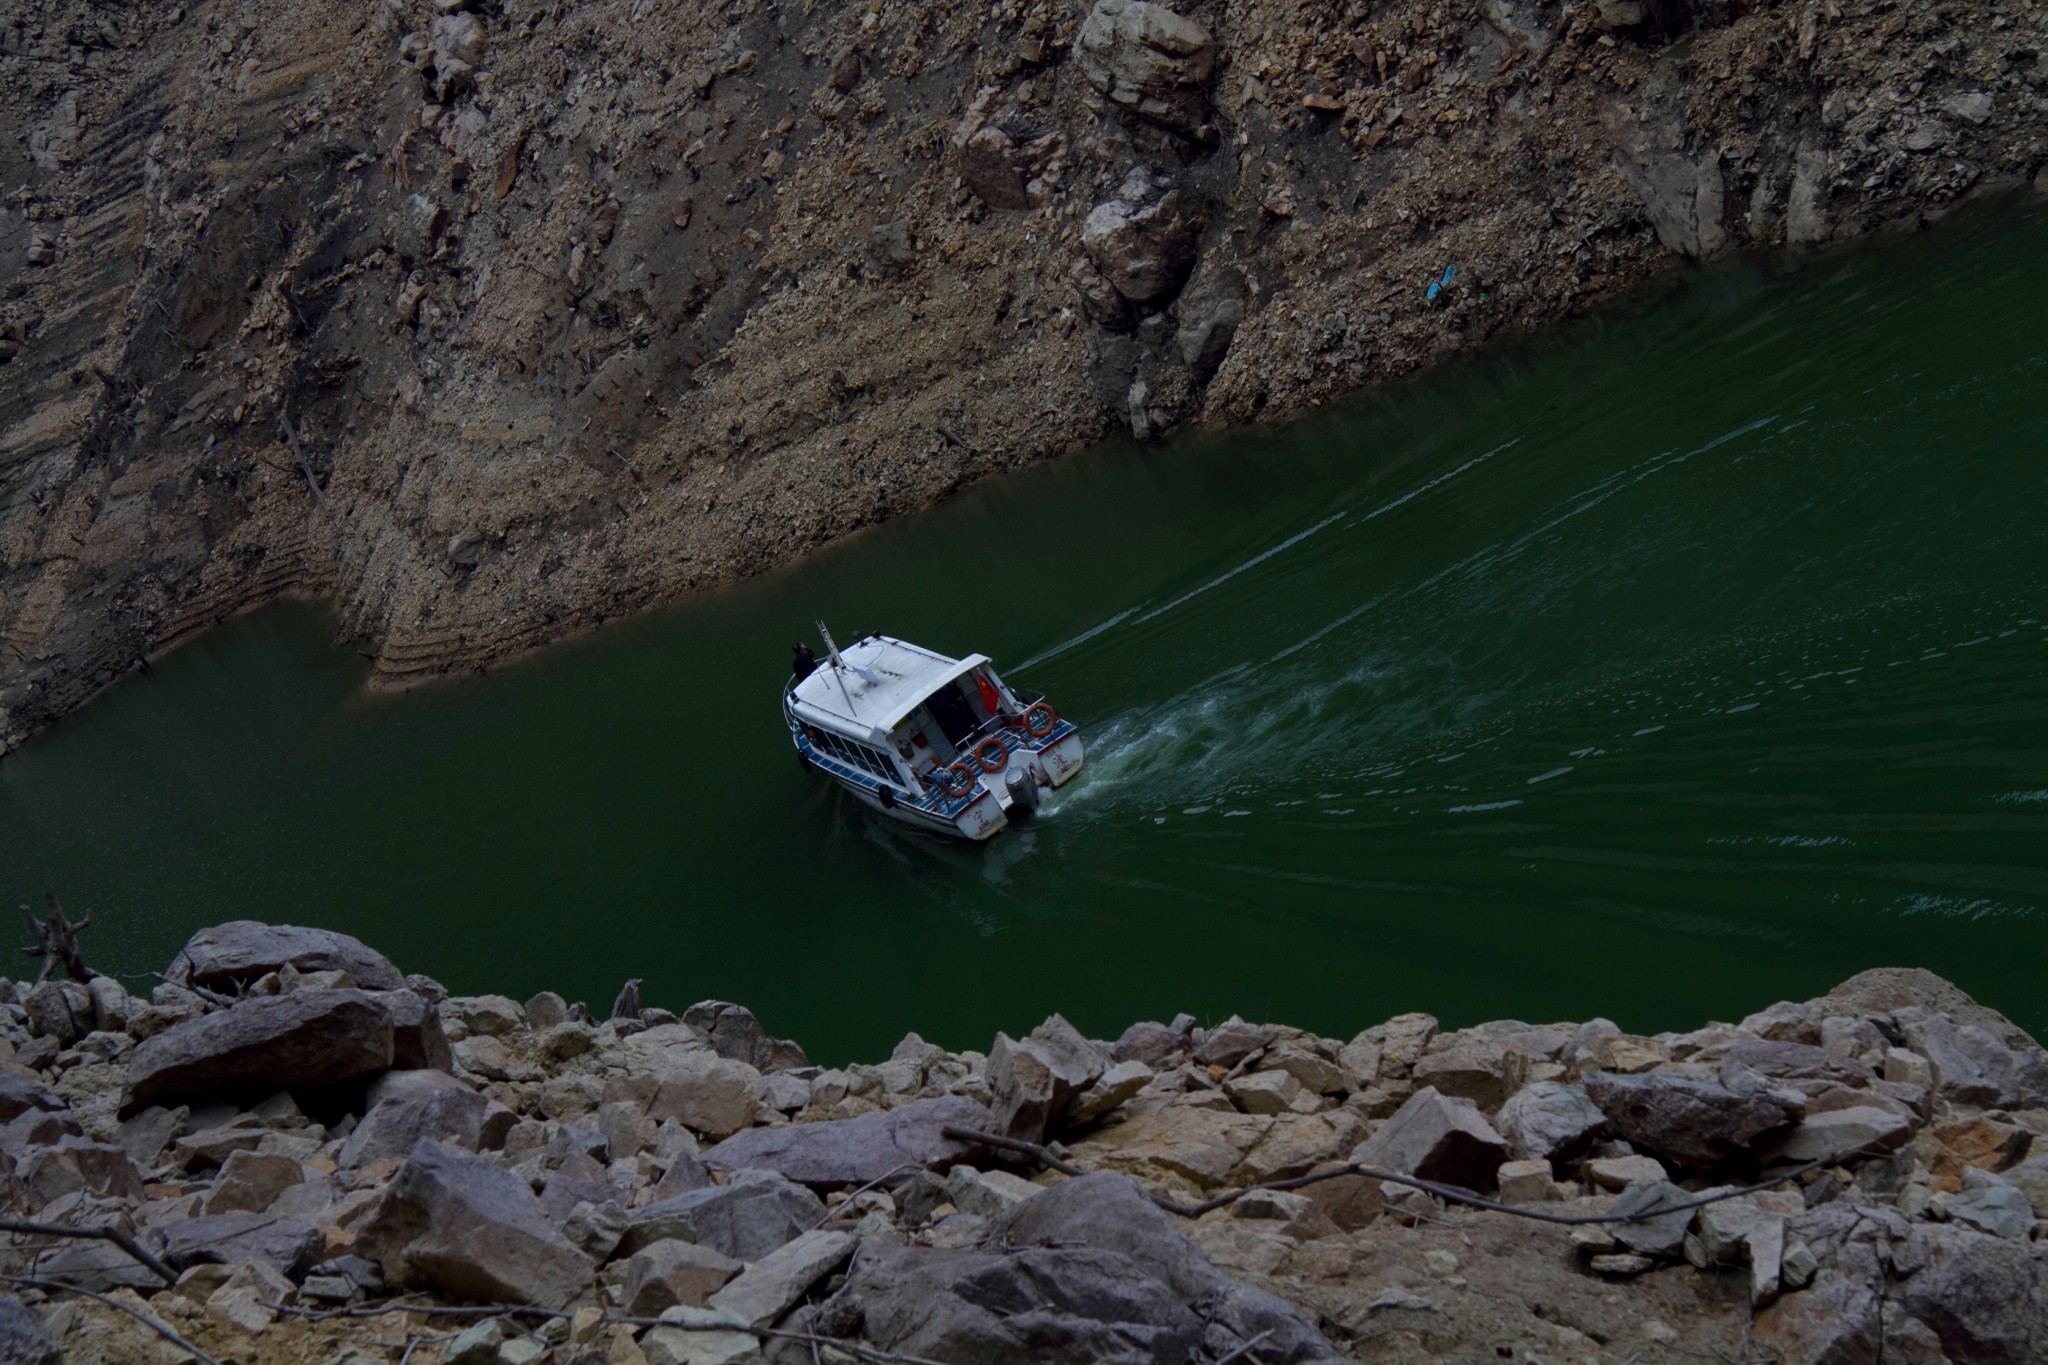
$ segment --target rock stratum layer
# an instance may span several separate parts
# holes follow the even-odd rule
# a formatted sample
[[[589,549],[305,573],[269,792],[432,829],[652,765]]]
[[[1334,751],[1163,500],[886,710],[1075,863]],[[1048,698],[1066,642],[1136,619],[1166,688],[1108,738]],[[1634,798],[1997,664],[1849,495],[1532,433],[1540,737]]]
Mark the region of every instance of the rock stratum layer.
[[[2046,17],[2038,6],[1902,3],[1305,3],[919,5],[403,0],[337,5],[211,0],[173,7],[55,0],[0,18],[0,699],[0,751],[147,657],[236,611],[287,593],[331,599],[387,684],[475,665],[765,566],[989,474],[1109,436],[1272,418],[1575,311],[1690,259],[1742,246],[1826,243],[1938,216],[1962,196],[2034,181],[2045,158]]]
[[[2033,1365],[2048,1354],[2048,1055],[2005,1018],[1924,970],[1867,971],[1820,998],[1677,1034],[1630,1036],[1611,1023],[1492,1022],[1447,1032],[1431,1016],[1405,1013],[1340,1040],[1246,1020],[1139,1022],[1112,1041],[1088,1039],[1060,1016],[978,1053],[905,1038],[885,1062],[822,1069],[733,1003],[642,1009],[630,990],[607,1021],[557,995],[453,997],[343,934],[239,921],[198,934],[146,1002],[109,979],[0,986],[0,1186],[23,1228],[0,1239],[0,1265],[22,1296],[0,1295],[0,1340],[10,1360],[117,1365],[188,1359],[156,1327],[242,1365],[793,1365],[823,1361],[1176,1365],[1530,1361],[1654,1365],[1710,1359],[1795,1365]],[[48,1228],[119,1228],[142,1249],[49,1237]],[[219,962],[242,972],[233,995],[197,984]]]

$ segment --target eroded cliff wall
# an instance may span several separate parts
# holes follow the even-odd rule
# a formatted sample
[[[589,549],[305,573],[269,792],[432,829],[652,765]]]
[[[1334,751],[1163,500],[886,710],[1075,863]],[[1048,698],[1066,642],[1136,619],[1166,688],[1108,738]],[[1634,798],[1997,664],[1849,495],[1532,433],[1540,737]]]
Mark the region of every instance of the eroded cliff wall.
[[[2032,182],[2048,156],[2043,12],[2032,3],[1555,4],[1205,0],[1174,12],[1128,0],[1074,5],[448,0],[321,5],[209,0],[177,8],[56,0],[0,20],[0,752],[149,655],[235,611],[285,593],[331,597],[387,683],[473,666],[773,562],[999,470],[1113,436],[1273,418],[1583,307],[1690,259],[1741,247],[1819,244],[1938,216],[1962,196]]]

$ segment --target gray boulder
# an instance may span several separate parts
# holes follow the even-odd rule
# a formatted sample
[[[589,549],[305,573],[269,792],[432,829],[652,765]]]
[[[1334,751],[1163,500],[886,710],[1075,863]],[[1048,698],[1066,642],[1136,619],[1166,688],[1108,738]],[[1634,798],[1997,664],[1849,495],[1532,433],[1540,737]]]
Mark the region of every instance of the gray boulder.
[[[355,1168],[386,1157],[404,1159],[421,1139],[453,1143],[468,1151],[477,1150],[489,1098],[439,1070],[390,1071],[371,1086],[364,1116],[345,1141],[336,1160],[342,1168]]]
[[[1626,1141],[1682,1166],[1711,1167],[1766,1132],[1796,1120],[1803,1109],[1803,1095],[1776,1090],[1736,1067],[1722,1073],[1736,1084],[1732,1087],[1714,1076],[1662,1071],[1631,1075],[1594,1071],[1584,1075],[1585,1090]]]
[[[84,984],[66,979],[43,981],[28,991],[21,1002],[32,1032],[39,1036],[51,1038],[61,1046],[68,1047],[94,1028],[95,1011],[91,994]]]
[[[676,1239],[663,1239],[643,1247],[631,1256],[624,1271],[621,1304],[630,1316],[653,1317],[674,1306],[702,1307],[708,1299],[743,1271],[742,1263],[712,1248]]]
[[[709,1297],[707,1307],[732,1312],[754,1327],[769,1325],[800,1301],[817,1282],[844,1264],[859,1244],[859,1239],[847,1232],[812,1230],[777,1248]]]
[[[967,1365],[1025,1365],[1038,1361],[1165,1362],[1223,1358],[1256,1338],[1258,1359],[1283,1365],[1341,1360],[1332,1345],[1285,1303],[1223,1276],[1127,1176],[1094,1175],[1071,1180],[1017,1206],[988,1228],[992,1243],[1016,1249],[1009,1253],[884,1247],[864,1248],[843,1291],[817,1310],[813,1321],[829,1332],[857,1333],[885,1349]]]
[[[1934,1332],[1949,1359],[1974,1365],[2036,1365],[2048,1357],[2048,1258],[2025,1243],[1952,1226],[1925,1228],[1928,1245],[1927,1263],[1897,1289],[1910,1313]]]
[[[392,1018],[394,1047],[393,1067],[404,1070],[431,1069],[446,1072],[454,1070],[452,1050],[442,1026],[437,1005],[414,991],[408,989],[376,993],[375,998]]]
[[[743,1006],[719,1001],[704,1001],[692,1006],[684,1013],[683,1022],[704,1038],[719,1056],[743,1062],[763,1072],[799,1068],[808,1064],[802,1048],[794,1042],[769,1037],[755,1016]]]
[[[1877,968],[1856,974],[1813,1003],[1836,1015],[1886,1016],[1916,1006],[1946,1016],[1959,1025],[1980,1027],[2012,1048],[2037,1046],[2031,1036],[2001,1013],[1979,1003],[1960,988],[1936,974],[1921,968]]]
[[[31,1110],[55,1113],[67,1109],[67,1102],[35,1072],[12,1062],[0,1061],[0,1122],[10,1121]]]
[[[1110,1060],[1115,1063],[1138,1061],[1157,1069],[1174,1057],[1188,1053],[1192,1050],[1194,1021],[1191,1015],[1181,1014],[1170,1025],[1149,1021],[1132,1024],[1111,1047]]]
[[[1583,1086],[1559,1082],[1541,1081],[1528,1084],[1507,1099],[1494,1118],[1494,1126],[1508,1142],[1516,1159],[1565,1163],[1582,1157],[1608,1128],[1608,1117],[1590,1098]]]
[[[993,1132],[1026,1141],[1040,1142],[1060,1125],[1072,1100],[1102,1077],[1107,1059],[1057,1013],[1020,1041],[999,1033],[989,1054],[986,1070]],[[967,1120],[947,1120],[969,1128],[984,1126]]]
[[[1976,1168],[1967,1168],[1963,1177],[1964,1188],[1949,1199],[1945,1210],[1950,1221],[1995,1236],[2012,1240],[2024,1240],[2035,1226],[2035,1215],[2024,1192],[1996,1175]]]
[[[1215,70],[1216,48],[1209,32],[1199,24],[1159,5],[1137,0],[1098,0],[1079,31],[1074,51],[1075,68],[1101,98],[1146,121],[1198,142],[1215,140],[1205,89]]]
[[[826,1220],[825,1205],[807,1189],[768,1171],[742,1171],[726,1186],[701,1189],[636,1209],[615,1253],[626,1257],[655,1242],[672,1238],[707,1246],[744,1263],[758,1260]]]
[[[387,1281],[397,1287],[430,1289],[455,1299],[565,1307],[588,1289],[595,1269],[593,1262],[559,1233],[526,1182],[488,1159],[421,1140],[395,1174],[378,1207],[358,1232],[354,1252],[380,1263]]]
[[[386,957],[349,935],[322,929],[244,921],[232,921],[198,931],[173,960],[166,974],[173,982],[228,994],[288,964],[301,973],[337,970],[346,971],[360,989],[380,991],[404,989],[404,977]]]
[[[173,1222],[164,1229],[165,1244],[160,1256],[173,1270],[183,1271],[199,1264],[237,1265],[244,1261],[260,1261],[297,1280],[325,1254],[325,1235],[306,1223],[266,1213],[234,1212],[193,1217]]]
[[[391,1016],[375,997],[354,989],[300,991],[282,996],[246,1000],[229,1009],[183,1023],[138,1044],[131,1058],[121,1111],[126,1116],[154,1104],[168,1105],[217,1098],[229,1100],[269,1094],[283,1088],[316,1090],[367,1077],[390,1067],[395,1052]]]
[[[1424,1087],[1411,1096],[1382,1126],[1352,1152],[1350,1161],[1477,1191],[1491,1188],[1498,1168],[1508,1159],[1508,1143],[1488,1124],[1472,1100],[1443,1096],[1432,1087]]]
[[[1893,1017],[1909,1048],[1927,1060],[1939,1095],[1959,1104],[2012,1109],[2048,1107],[2048,1056],[2037,1046],[2009,1046],[1989,1029],[1975,1024],[1957,1024],[1953,1019],[1920,1005],[1896,1011]]]
[[[908,1179],[915,1169],[941,1170],[974,1155],[972,1146],[941,1136],[946,1125],[987,1132],[995,1125],[989,1110],[965,1096],[944,1096],[850,1119],[749,1129],[715,1145],[702,1155],[706,1167],[773,1171],[801,1185],[824,1190]]]
[[[12,1294],[0,1293],[0,1360],[13,1365],[63,1365],[63,1353],[37,1316]]]

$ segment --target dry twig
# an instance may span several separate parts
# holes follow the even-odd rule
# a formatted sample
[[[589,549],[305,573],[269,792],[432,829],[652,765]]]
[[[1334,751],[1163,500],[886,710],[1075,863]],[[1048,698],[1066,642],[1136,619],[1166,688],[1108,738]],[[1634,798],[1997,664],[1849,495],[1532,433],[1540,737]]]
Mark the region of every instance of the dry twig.
[[[0,1281],[51,1291],[82,1295],[120,1312],[139,1322],[173,1345],[187,1352],[205,1365],[222,1365],[219,1361],[155,1320],[105,1295],[59,1281],[39,1277],[0,1274]]]

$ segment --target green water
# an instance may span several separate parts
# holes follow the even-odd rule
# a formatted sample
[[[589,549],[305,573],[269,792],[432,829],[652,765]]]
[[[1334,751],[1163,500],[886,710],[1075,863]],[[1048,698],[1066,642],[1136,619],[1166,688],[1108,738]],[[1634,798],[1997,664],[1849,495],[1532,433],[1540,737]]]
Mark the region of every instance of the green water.
[[[655,1004],[735,998],[827,1061],[880,1057],[906,1030],[967,1047],[1060,1010],[1098,1035],[1145,1016],[1248,1014],[1341,1034],[1409,1008],[1455,1021],[1611,1017],[1635,1029],[1683,1027],[1811,993],[1872,964],[1924,964],[2048,1034],[2048,408],[2048,212],[2014,208],[1873,253],[1800,267],[1721,266],[1637,312],[1439,375],[1303,426],[1151,450],[1108,449],[980,487],[933,514],[886,525],[795,567],[479,679],[396,697],[364,694],[362,665],[315,612],[276,609],[215,632],[0,763],[0,898],[30,899],[49,886],[101,913],[87,943],[109,969],[150,971],[197,925],[242,915],[339,927],[461,991],[557,989],[603,1006],[628,974]],[[797,769],[775,705],[789,646],[821,614],[843,634],[881,628],[954,653],[983,649],[1084,727],[1089,766],[1032,828],[971,849],[896,831]]]

